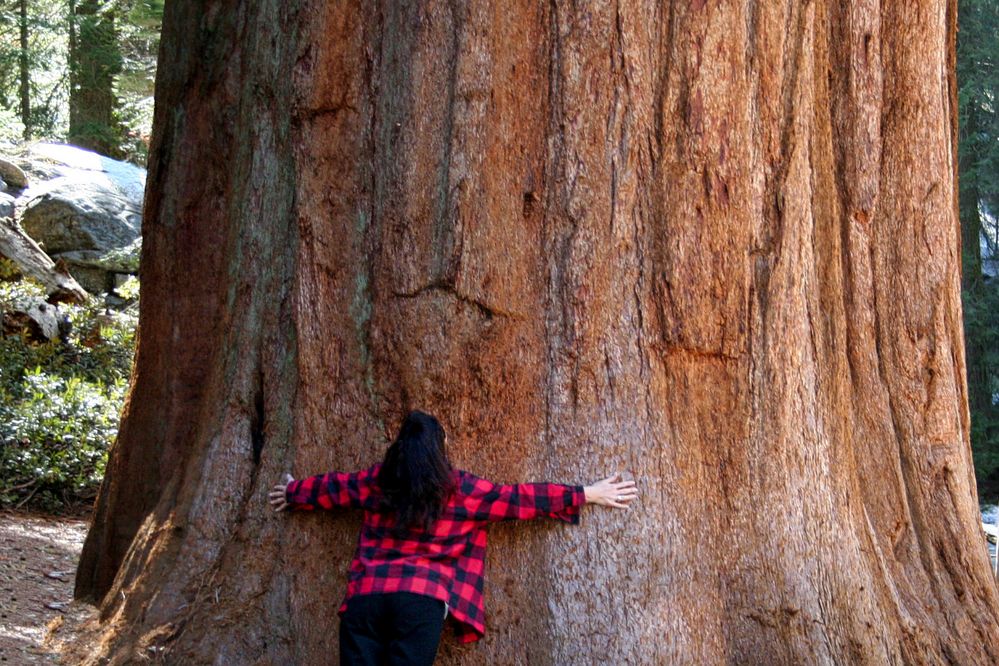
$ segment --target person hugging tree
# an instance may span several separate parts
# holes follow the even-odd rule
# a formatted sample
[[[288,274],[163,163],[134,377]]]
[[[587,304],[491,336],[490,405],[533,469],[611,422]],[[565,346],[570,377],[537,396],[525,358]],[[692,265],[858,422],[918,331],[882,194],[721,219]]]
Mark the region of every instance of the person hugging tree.
[[[483,581],[487,535],[485,527],[495,521],[547,517],[578,524],[582,506],[591,503],[625,510],[637,496],[636,484],[617,474],[584,487],[549,483],[497,484],[451,466],[446,453],[446,434],[436,417],[415,410],[406,416],[383,461],[361,471],[346,473],[333,471],[296,481],[289,474],[268,493],[275,511],[327,509],[350,506],[364,511],[357,549],[350,565],[346,595],[340,607],[340,663],[347,665],[429,665],[434,661],[445,619],[450,615],[460,642],[472,642],[484,636]]]

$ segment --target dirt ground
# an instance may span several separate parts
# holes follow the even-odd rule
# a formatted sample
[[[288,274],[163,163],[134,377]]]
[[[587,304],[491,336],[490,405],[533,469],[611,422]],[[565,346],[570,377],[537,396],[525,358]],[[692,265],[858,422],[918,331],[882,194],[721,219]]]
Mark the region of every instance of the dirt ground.
[[[91,607],[84,604],[71,604],[76,567],[88,525],[85,519],[11,513],[0,513],[0,666],[59,663],[61,646],[70,639],[71,627],[79,624],[79,615],[89,613]]]

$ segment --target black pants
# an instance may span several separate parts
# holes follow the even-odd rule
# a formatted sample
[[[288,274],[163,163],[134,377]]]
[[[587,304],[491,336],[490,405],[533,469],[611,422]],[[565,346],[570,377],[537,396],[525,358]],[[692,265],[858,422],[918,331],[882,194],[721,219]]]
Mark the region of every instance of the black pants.
[[[434,662],[443,626],[445,607],[444,602],[426,596],[403,592],[361,595],[349,599],[340,623],[340,662],[342,666],[424,665],[429,666]]]

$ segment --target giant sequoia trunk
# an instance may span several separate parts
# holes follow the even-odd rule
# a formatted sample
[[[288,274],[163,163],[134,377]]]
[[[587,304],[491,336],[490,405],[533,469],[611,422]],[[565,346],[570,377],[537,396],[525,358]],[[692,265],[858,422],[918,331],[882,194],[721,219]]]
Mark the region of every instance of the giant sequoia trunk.
[[[265,492],[281,475],[356,468],[380,458],[402,412],[414,406],[439,414],[447,425],[455,464],[497,480],[585,481],[619,468],[639,479],[641,505],[628,513],[589,510],[577,528],[541,522],[493,527],[487,575],[488,638],[471,648],[444,643],[440,663],[934,663],[991,664],[999,660],[999,601],[980,533],[969,447],[955,187],[954,1],[639,2],[493,1],[348,2],[264,1],[167,4],[145,216],[140,340],[132,390],[81,564],[78,593],[102,600],[103,655],[161,654],[174,663],[323,663],[336,653],[336,618],[359,517],[345,514],[272,515]]]

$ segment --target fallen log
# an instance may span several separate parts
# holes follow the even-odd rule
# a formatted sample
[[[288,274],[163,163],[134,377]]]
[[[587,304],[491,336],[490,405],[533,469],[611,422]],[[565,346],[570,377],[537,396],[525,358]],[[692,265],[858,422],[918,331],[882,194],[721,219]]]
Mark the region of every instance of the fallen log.
[[[40,282],[47,290],[50,302],[85,302],[88,298],[88,294],[66,270],[64,266],[56,264],[37,243],[21,230],[18,224],[12,218],[0,218],[0,254],[14,262],[24,274]]]

